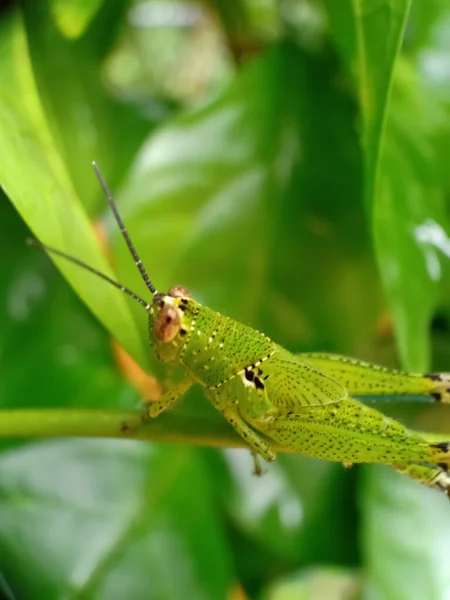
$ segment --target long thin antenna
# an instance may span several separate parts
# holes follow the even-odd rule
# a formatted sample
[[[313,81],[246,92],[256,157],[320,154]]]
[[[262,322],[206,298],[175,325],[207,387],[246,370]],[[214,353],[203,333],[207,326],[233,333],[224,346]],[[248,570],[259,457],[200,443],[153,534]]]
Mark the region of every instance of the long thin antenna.
[[[121,285],[103,273],[91,267],[82,261],[67,254],[59,250],[33,239],[26,239],[27,245],[36,247],[59,256],[73,263],[98,276],[111,284],[132,298],[140,304],[148,311],[150,308],[150,304],[134,293],[129,289]]]
[[[98,166],[93,160],[92,165],[105,195],[110,205],[118,225],[124,238],[128,248],[129,249],[145,283],[152,294],[158,293],[156,289],[152,283],[132,242],[125,226],[118,211],[117,207],[110,191],[102,175]]]

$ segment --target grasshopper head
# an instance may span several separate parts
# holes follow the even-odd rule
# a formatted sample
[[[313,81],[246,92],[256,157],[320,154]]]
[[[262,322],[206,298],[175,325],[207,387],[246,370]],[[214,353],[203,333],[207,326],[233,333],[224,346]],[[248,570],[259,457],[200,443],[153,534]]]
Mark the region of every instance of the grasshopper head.
[[[154,295],[152,303],[148,311],[149,315],[149,335],[150,345],[154,346],[156,354],[163,362],[172,362],[177,360],[180,351],[188,336],[197,304],[192,298],[187,288],[180,286],[171,287],[167,294],[158,293]]]

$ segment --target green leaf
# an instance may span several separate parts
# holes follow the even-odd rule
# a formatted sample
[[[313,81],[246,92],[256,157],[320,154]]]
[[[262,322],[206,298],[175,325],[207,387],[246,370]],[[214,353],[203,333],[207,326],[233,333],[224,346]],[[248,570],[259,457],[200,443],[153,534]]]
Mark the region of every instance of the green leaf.
[[[252,324],[292,350],[323,347],[352,353],[371,347],[374,323],[383,306],[376,274],[371,259],[371,248],[361,203],[361,163],[357,137],[353,128],[356,107],[336,82],[338,77],[334,57],[315,57],[286,42],[249,63],[217,99],[205,107],[183,114],[150,137],[143,147],[117,199],[134,241],[158,289],[163,290],[176,283],[187,284],[196,299],[216,310]],[[119,272],[139,290],[138,279],[115,228],[113,244]],[[367,299],[363,306],[360,300],[362,294]]]
[[[365,195],[369,208],[376,201],[378,194],[379,163],[381,156],[385,123],[388,110],[390,93],[395,62],[400,49],[411,0],[352,0],[356,27],[358,77],[358,87],[362,118],[363,132],[362,136],[365,156]]]
[[[356,15],[356,4],[351,0],[345,0],[338,3],[333,0],[322,0],[327,12],[328,24],[333,42],[339,51],[344,61],[344,68],[351,72],[354,70],[354,59],[357,55],[357,25],[359,21]]]
[[[262,596],[262,600],[355,600],[359,598],[360,586],[360,579],[356,572],[347,570],[329,567],[317,568],[288,575],[273,582]]]
[[[279,454],[275,463],[263,468],[267,471],[263,477],[257,479],[252,475],[253,465],[251,455],[243,449],[225,450],[230,480],[223,492],[222,500],[226,510],[236,527],[273,557],[272,561],[287,559],[294,565],[325,563],[336,563],[345,564],[356,559],[356,539],[352,535],[351,526],[355,518],[355,508],[352,501],[354,473],[347,471],[340,465],[297,456],[286,456]]]
[[[51,0],[51,8],[56,23],[63,34],[69,38],[77,38],[83,33],[102,5],[103,0]]]
[[[439,103],[427,93],[407,62],[400,61],[397,66],[385,136],[384,150],[380,162],[380,183],[373,209],[373,223],[375,243],[382,279],[394,316],[398,345],[402,364],[406,369],[414,371],[425,371],[430,369],[430,350],[429,325],[438,301],[445,273],[445,262],[448,258],[448,222],[445,212],[445,190],[439,183],[437,167],[437,151],[433,138],[445,122],[445,116]]]
[[[447,0],[430,0],[426,3],[416,2],[412,2],[408,32],[405,49],[408,53],[413,52],[417,52],[420,57],[420,61],[426,62],[431,61],[430,67],[434,59],[438,59],[441,66],[446,60],[445,53],[439,58],[439,53],[447,47],[449,43],[446,31],[450,24],[449,18],[450,14],[449,6]],[[434,76],[437,81],[441,80],[443,84],[448,79],[442,71],[435,71]]]
[[[437,114],[441,119],[439,126],[434,132],[434,141],[436,145],[436,158],[439,180],[448,190],[450,183],[450,177],[447,158],[450,150],[450,143],[447,126],[450,112],[450,82],[448,75],[450,64],[450,7],[448,3],[442,0],[434,0],[425,4],[415,2],[412,6],[411,27],[413,33],[408,42],[408,53],[416,71],[425,95],[433,105],[428,114],[428,119]]]
[[[105,55],[108,49],[116,40],[125,2],[106,3],[86,33],[77,40],[67,40],[56,27],[47,3],[28,3],[24,6],[23,13],[31,63],[43,109],[57,148],[62,157],[79,198],[90,214],[97,214],[99,207],[105,208],[104,196],[89,167],[90,162],[94,160],[99,164],[106,179],[112,189],[122,178],[140,144],[151,128],[152,124],[131,106],[114,97],[105,82],[102,72]],[[78,1],[68,4],[75,10],[83,9]],[[34,26],[38,19],[39,27]]]
[[[68,440],[29,445],[0,456],[0,569],[14,593],[29,600],[73,598],[91,600],[182,598],[209,599],[225,598],[233,583],[233,572],[227,547],[212,499],[212,489],[205,470],[195,451],[165,446],[156,447],[134,442]]]
[[[109,275],[111,270],[102,256],[88,220],[74,192],[66,171],[49,132],[42,110],[31,70],[25,36],[19,15],[15,14],[12,18],[3,20],[0,33],[0,73],[3,80],[9,83],[0,90],[0,150],[3,158],[0,165],[0,184],[35,236],[43,242],[74,255]],[[144,347],[124,297],[114,289],[97,278],[91,277],[84,271],[63,261],[56,261],[76,291],[115,338],[142,364],[146,363]]]
[[[366,467],[360,498],[362,518],[362,527],[360,532],[362,549],[368,577],[364,599],[371,600],[442,600],[448,597],[450,590],[450,583],[448,565],[448,549],[450,545],[450,527],[448,498],[443,494],[420,485],[386,467]]]
[[[396,336],[402,365],[407,369],[415,371],[430,369],[429,325],[438,300],[443,277],[439,256],[447,239],[447,223],[444,213],[444,190],[439,185],[436,166],[437,156],[433,138],[444,122],[442,110],[434,98],[421,88],[421,83],[405,59],[397,60],[410,4],[408,0],[354,2],[355,10],[359,72],[358,82],[363,124],[363,141],[365,156],[366,201],[371,215],[376,254],[384,287],[394,318]]]
[[[30,251],[23,242],[29,232],[13,207],[0,191],[0,221],[2,225],[2,235],[0,239],[0,254],[2,258],[2,284],[0,288],[0,371],[2,375],[2,383],[0,387],[0,404],[1,408],[50,407],[106,408],[138,406],[139,401],[137,396],[118,372],[113,362],[109,337],[87,308],[83,306],[70,287],[50,262],[44,253]]]

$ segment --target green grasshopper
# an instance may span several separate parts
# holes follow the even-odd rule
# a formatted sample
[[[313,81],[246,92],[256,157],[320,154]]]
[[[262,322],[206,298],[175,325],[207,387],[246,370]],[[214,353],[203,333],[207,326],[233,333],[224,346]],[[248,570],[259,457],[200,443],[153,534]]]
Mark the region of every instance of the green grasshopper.
[[[322,459],[341,462],[348,466],[354,463],[384,463],[426,485],[450,494],[450,442],[429,443],[417,433],[354,398],[363,395],[429,395],[439,402],[450,402],[450,373],[410,374],[336,355],[315,353],[294,355],[257,330],[205,307],[193,299],[185,286],[174,286],[165,293],[158,292],[152,283],[133,245],[110,192],[95,162],[94,169],[130,252],[153,299],[147,302],[127,288],[79,260],[37,241],[33,244],[70,261],[104,279],[140,304],[148,314],[150,344],[161,361],[183,366],[187,377],[167,390],[159,401],[149,402],[141,416],[141,421],[156,417],[171,406],[195,384],[200,384],[209,400],[241,437],[256,458],[260,456],[268,462],[275,460],[273,441],[290,451]]]

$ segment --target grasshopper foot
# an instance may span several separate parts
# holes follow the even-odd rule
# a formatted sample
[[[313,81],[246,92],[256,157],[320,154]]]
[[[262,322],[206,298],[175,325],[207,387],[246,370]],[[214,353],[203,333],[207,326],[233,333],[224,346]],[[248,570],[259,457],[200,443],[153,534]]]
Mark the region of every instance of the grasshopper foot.
[[[141,422],[145,422],[150,419],[156,418],[164,411],[165,407],[162,407],[160,402],[150,401],[152,402],[146,402],[143,406],[141,414]]]
[[[121,426],[121,432],[126,436],[130,436],[132,433],[132,428],[129,424],[124,422]]]
[[[393,465],[396,470],[408,476],[429,487],[445,493],[450,499],[450,478],[447,472],[439,465],[426,466],[421,464],[407,464],[397,463]]]
[[[254,466],[253,471],[253,475],[260,477],[266,474],[267,472],[261,465],[260,458],[258,454],[254,451],[250,451],[253,459]]]

